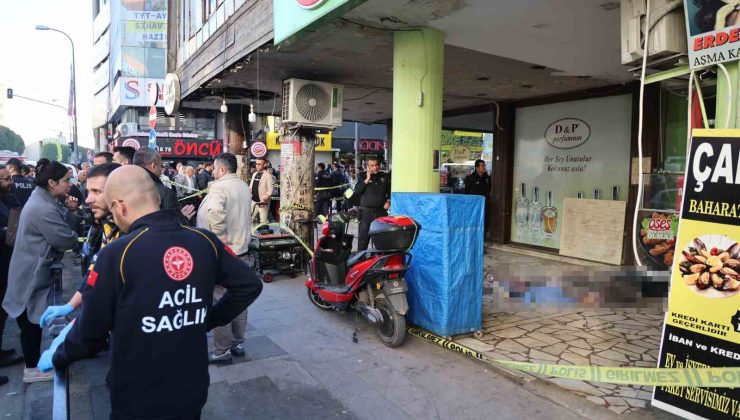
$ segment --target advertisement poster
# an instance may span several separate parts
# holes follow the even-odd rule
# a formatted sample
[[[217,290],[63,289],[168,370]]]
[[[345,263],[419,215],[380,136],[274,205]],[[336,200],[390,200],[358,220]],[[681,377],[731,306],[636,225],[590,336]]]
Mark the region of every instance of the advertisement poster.
[[[267,122],[268,130],[265,136],[267,148],[269,150],[281,150],[281,136],[276,128],[281,123],[278,117],[267,116]],[[317,138],[315,144],[315,152],[332,152],[332,131],[325,134],[317,134]]]
[[[738,2],[727,0],[718,1],[714,0],[684,0],[684,7],[686,18],[686,27],[690,68],[695,69],[718,63],[733,61],[740,59],[740,20],[740,14],[736,8]]]
[[[720,367],[740,367],[740,243],[740,206],[737,199],[740,195],[738,172],[740,168],[740,130],[694,130],[686,173],[682,209],[676,242],[677,252],[672,271],[670,292],[658,366],[664,368]],[[700,419],[740,418],[740,389],[724,388],[656,387],[653,396],[653,405],[687,418]]]
[[[632,95],[620,95],[593,99],[519,108],[516,112],[516,139],[514,157],[514,194],[512,202],[512,228],[511,241],[555,249],[560,249],[561,224],[558,219],[565,197],[626,201],[629,184],[630,166],[630,142],[632,134]]]

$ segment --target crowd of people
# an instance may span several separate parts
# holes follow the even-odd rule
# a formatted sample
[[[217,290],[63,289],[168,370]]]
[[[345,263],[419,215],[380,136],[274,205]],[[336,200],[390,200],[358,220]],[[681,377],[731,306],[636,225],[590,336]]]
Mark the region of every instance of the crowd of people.
[[[162,160],[157,151],[143,147],[133,152],[121,147],[112,153],[104,152],[96,154],[91,165],[80,165],[75,180],[71,169],[58,162],[41,159],[33,170],[33,179],[21,175],[22,162],[12,161],[0,168],[0,292],[0,339],[8,316],[15,319],[20,330],[21,356],[13,349],[0,349],[0,367],[24,363],[23,382],[29,383],[53,380],[53,369],[63,369],[78,360],[108,350],[110,366],[108,383],[111,394],[111,418],[197,418],[206,400],[209,381],[207,364],[244,355],[247,308],[261,293],[261,280],[244,261],[251,230],[250,187],[237,176],[236,156],[223,152],[183,184],[163,173]],[[82,273],[79,287],[68,302],[49,306],[53,293],[52,265],[61,261],[65,252],[78,248]],[[66,326],[42,354],[42,328],[77,311],[75,319]],[[201,186],[209,187],[195,203],[181,205],[176,188],[182,185],[201,191]],[[208,351],[206,333],[214,328],[214,349]],[[85,225],[87,234],[80,247],[80,225]],[[0,376],[0,386],[9,380]],[[179,394],[177,399],[164,397]]]

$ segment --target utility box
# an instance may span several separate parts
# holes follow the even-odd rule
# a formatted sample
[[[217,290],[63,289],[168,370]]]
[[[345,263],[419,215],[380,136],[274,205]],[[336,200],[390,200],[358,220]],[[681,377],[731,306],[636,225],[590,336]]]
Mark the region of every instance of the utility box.
[[[422,226],[415,244],[411,251],[413,256],[410,267],[405,276],[408,286],[409,312],[407,316],[409,323],[424,328],[442,336],[449,336],[480,331],[482,326],[483,252],[484,242],[484,214],[485,200],[482,196],[421,193],[393,193],[391,214],[410,216]]]
[[[681,55],[687,54],[686,23],[682,4],[678,4],[673,0],[650,0],[651,21],[655,23],[651,28],[648,52],[648,62],[663,59],[668,60],[665,64],[669,66],[675,63]],[[643,53],[643,42],[646,25],[646,0],[621,0],[620,14],[621,18],[621,64],[637,66],[641,64]]]

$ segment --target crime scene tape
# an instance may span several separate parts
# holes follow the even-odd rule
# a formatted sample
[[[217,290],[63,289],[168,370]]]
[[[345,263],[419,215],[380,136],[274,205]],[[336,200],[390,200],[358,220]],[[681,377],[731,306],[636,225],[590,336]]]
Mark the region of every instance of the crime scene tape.
[[[351,183],[346,183],[340,185],[329,187],[324,187],[314,188],[314,191],[320,191],[333,189],[340,188],[348,186],[351,186]]]
[[[458,352],[464,355],[491,365],[496,365],[536,374],[553,377],[614,384],[630,385],[731,388],[740,387],[740,367],[696,368],[645,368],[557,365],[511,361],[496,359],[444,338],[418,327],[408,327],[407,332],[411,335],[444,348]]]

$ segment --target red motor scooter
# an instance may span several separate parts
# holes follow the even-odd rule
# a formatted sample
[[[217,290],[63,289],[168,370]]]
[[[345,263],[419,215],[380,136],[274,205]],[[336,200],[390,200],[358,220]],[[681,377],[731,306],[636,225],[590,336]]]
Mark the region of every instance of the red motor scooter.
[[[406,296],[407,288],[404,275],[411,261],[410,250],[416,240],[421,226],[408,216],[390,216],[378,218],[371,223],[369,235],[375,249],[351,253],[353,236],[346,233],[349,219],[345,214],[331,214],[329,219],[322,227],[322,234],[317,244],[313,257],[308,266],[308,277],[306,283],[309,298],[312,303],[323,310],[335,310],[342,311],[352,307],[373,325],[377,326],[379,335],[384,344],[390,347],[397,347],[403,342],[406,332],[406,314],[409,308]]]

